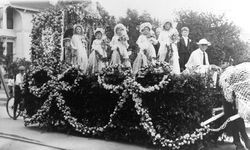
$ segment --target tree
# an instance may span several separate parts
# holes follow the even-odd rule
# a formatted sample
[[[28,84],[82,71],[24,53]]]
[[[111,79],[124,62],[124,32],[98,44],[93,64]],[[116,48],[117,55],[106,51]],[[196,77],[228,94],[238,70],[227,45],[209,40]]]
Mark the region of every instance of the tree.
[[[236,63],[242,62],[244,56],[244,61],[249,60],[249,56],[247,59],[245,53],[250,51],[247,52],[248,47],[246,43],[242,42],[239,37],[240,37],[240,30],[234,23],[227,20],[224,14],[218,16],[211,13],[201,13],[193,11],[178,11],[177,14],[177,19],[178,23],[177,28],[179,31],[183,26],[187,26],[190,30],[190,37],[193,41],[198,42],[201,38],[205,38],[209,40],[212,44],[207,51],[210,59],[210,63],[214,64],[219,65],[224,56],[228,59],[230,55],[233,57]]]
[[[136,43],[137,39],[138,38],[140,33],[139,32],[139,28],[140,24],[146,22],[150,22],[152,24],[153,28],[155,28],[159,27],[160,22],[156,19],[151,17],[151,16],[148,12],[144,11],[141,15],[136,10],[132,9],[128,9],[126,15],[126,17],[121,17],[119,20],[119,22],[123,24],[128,28],[129,44],[132,49],[134,49],[136,47]]]
[[[26,69],[29,68],[30,64],[31,66],[31,62],[26,60],[25,58],[16,58],[15,61],[6,63],[6,70],[8,74],[9,79],[10,78],[13,77],[11,78],[16,77],[14,76],[18,73],[18,69],[20,66],[24,66]]]
[[[102,19],[101,20],[106,32],[106,36],[110,39],[112,38],[114,34],[112,29],[113,29],[116,24],[116,21],[114,16],[109,15],[109,14],[102,5],[98,2],[96,2],[97,4],[97,8],[99,12]]]

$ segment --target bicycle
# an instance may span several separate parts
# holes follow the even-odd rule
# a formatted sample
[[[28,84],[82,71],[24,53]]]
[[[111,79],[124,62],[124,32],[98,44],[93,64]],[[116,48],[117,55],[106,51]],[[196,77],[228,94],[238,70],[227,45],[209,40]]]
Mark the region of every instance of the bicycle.
[[[13,95],[9,95],[9,97],[7,96],[8,97],[6,105],[6,108],[8,116],[14,120],[15,120],[22,114],[23,108],[23,99],[20,97],[21,100],[18,102],[16,101],[15,94],[11,94]],[[15,93],[15,89],[13,86],[13,93]],[[15,105],[16,102],[16,107]]]

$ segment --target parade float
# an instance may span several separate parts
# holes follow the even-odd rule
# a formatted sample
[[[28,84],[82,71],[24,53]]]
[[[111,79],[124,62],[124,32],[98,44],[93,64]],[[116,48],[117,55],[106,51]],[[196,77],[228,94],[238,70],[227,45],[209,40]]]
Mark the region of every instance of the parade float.
[[[135,75],[131,72],[131,69],[121,65],[115,65],[105,68],[101,74],[93,75],[89,75],[83,74],[81,70],[67,62],[65,57],[68,39],[64,36],[71,24],[79,23],[84,27],[87,34],[91,40],[93,30],[98,26],[105,26],[105,18],[102,18],[94,4],[89,1],[73,4],[60,4],[36,15],[33,20],[31,55],[32,55],[32,64],[25,78],[25,108],[24,123],[27,127],[35,125],[47,129],[60,129],[67,132],[78,133],[86,137],[95,137],[110,140],[128,142],[152,146],[169,149],[189,149],[194,145],[201,143],[205,143],[215,139],[213,129],[220,126],[216,123],[200,125],[202,122],[212,117],[212,109],[221,105],[224,98],[222,92],[214,78],[214,67],[208,66],[201,68],[196,68],[190,72],[177,75],[171,73],[171,67],[168,63],[162,62],[157,62],[142,69]]]

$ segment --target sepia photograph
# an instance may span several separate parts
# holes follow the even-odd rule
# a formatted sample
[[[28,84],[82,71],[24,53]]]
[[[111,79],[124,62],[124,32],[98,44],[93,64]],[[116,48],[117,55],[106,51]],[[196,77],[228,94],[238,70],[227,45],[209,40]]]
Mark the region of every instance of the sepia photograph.
[[[250,19],[249,0],[0,0],[0,150],[250,150]]]

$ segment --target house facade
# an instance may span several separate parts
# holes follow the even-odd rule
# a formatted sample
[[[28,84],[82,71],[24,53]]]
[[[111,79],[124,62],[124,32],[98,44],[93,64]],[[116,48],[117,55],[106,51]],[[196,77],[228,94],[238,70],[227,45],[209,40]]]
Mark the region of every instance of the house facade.
[[[46,1],[35,1],[31,2],[19,1],[15,0],[17,1],[10,1],[7,3],[0,6],[0,55],[3,54],[9,57],[12,61],[16,59],[17,58],[26,58],[28,61],[30,58],[30,54],[31,40],[30,35],[32,28],[32,22],[33,14],[40,12],[43,9],[47,8],[51,5],[49,1],[45,2]]]

